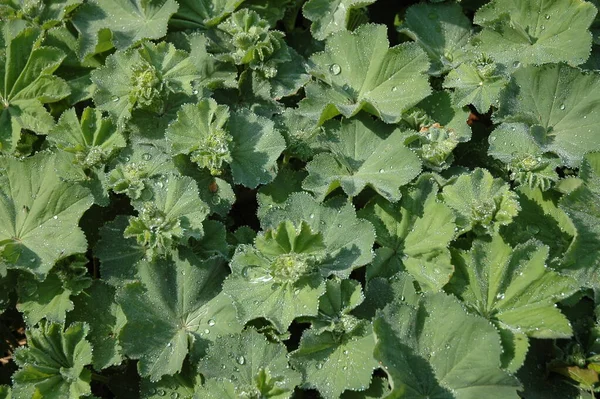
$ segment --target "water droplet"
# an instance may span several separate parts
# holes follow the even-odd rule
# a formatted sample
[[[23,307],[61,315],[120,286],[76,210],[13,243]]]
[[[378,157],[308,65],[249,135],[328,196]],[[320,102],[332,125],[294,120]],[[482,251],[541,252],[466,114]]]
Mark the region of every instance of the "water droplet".
[[[348,350],[344,350],[343,353],[344,355],[348,355],[349,353],[349,351]]]
[[[399,89],[395,86],[393,86],[391,90],[393,91],[391,92],[395,92]]]
[[[179,394],[177,392],[173,392],[173,394],[172,392],[170,396],[171,398],[172,399],[177,399],[179,398]]]
[[[208,323],[208,325],[212,327],[212,325],[213,327],[216,323],[214,319],[209,319],[207,323]]]
[[[159,389],[157,392],[158,395],[161,396],[165,396],[166,394],[166,393],[163,389]]]
[[[513,64],[514,69],[515,68],[519,68],[521,64],[519,61],[515,61]]]
[[[311,213],[309,216],[310,219],[314,219],[315,215]]]
[[[384,173],[384,169],[383,168],[379,170],[379,173]]]
[[[238,356],[236,360],[238,364],[243,365],[245,364],[245,360],[244,356]]]
[[[337,64],[331,64],[329,68],[330,72],[334,75],[339,75],[341,72],[341,67]]]
[[[205,334],[209,334],[210,332],[210,330],[209,329],[205,329],[204,332]]]
[[[196,89],[194,91],[193,89],[193,94],[196,95],[200,92]]]
[[[484,82],[482,81],[480,81],[479,84],[479,86],[483,86]]]
[[[172,345],[172,344],[170,341],[168,344],[167,342],[167,347],[171,347]]]
[[[317,369],[321,370],[323,368],[323,364],[321,363],[317,363],[316,366]]]
[[[56,216],[55,214],[53,217],[54,220],[57,220],[58,218],[57,214]]]
[[[501,293],[499,293],[496,295],[496,299],[501,300],[503,300],[505,298],[505,294]]]
[[[112,99],[113,102],[117,102],[119,101],[119,97],[117,96],[113,96]]]
[[[142,159],[146,161],[148,161],[152,159],[152,155],[148,153],[144,153],[143,155],[142,153]]]
[[[565,108],[566,108],[564,104],[561,104],[560,108],[561,110],[565,110]]]
[[[546,14],[545,17],[546,20],[549,20],[550,19],[550,15],[548,14]]]

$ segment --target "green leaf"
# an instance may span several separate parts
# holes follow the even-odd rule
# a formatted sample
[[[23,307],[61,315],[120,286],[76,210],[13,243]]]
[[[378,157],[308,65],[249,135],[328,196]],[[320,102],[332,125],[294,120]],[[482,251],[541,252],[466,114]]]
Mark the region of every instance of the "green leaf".
[[[275,177],[276,161],[285,147],[285,142],[282,136],[275,130],[272,122],[249,111],[244,110],[236,111],[230,115],[227,106],[219,105],[212,99],[203,99],[196,105],[184,105],[178,115],[176,122],[169,127],[166,134],[174,154],[190,154],[191,159],[201,167],[206,168],[214,175],[220,174],[226,163],[230,165],[234,182],[253,188],[261,184],[268,183]]]
[[[588,30],[597,12],[596,8],[589,2],[576,0],[560,0],[548,2],[544,0],[494,0],[477,10],[473,22],[484,28],[476,37],[475,51],[486,53],[497,61],[508,66],[565,62],[574,65],[581,64],[587,60],[591,48],[592,36]]]
[[[302,336],[299,348],[291,353],[290,360],[293,367],[302,372],[304,379],[304,386],[308,388],[316,388],[325,399],[339,398],[343,390],[365,391],[370,384],[373,370],[379,366],[372,354],[375,347],[375,342],[372,331],[372,326],[366,321],[360,321],[354,329],[344,334],[326,331],[319,333],[311,329],[305,331]]]
[[[297,171],[287,168],[280,168],[274,180],[270,183],[259,188],[257,195],[257,200],[259,207],[257,215],[261,220],[271,208],[283,205],[292,193],[302,191],[302,182],[307,174],[304,170]]]
[[[392,204],[378,198],[370,202],[360,214],[374,224],[377,235],[376,242],[381,246],[374,261],[367,269],[368,280],[374,277],[390,277],[400,270],[404,269],[413,276],[423,289],[438,291],[448,282],[454,270],[450,260],[449,244],[454,239],[456,227],[452,210],[438,200],[437,195],[439,188],[435,182],[429,179],[422,178],[413,186],[403,191],[404,195],[399,204]]]
[[[44,29],[48,29],[60,23],[76,8],[84,1],[82,0],[47,0],[43,2],[18,0],[4,0],[0,6],[0,11],[11,13],[10,17],[18,19],[24,19],[37,26]]]
[[[87,337],[94,349],[92,355],[92,364],[95,370],[100,370],[122,363],[121,346],[118,340],[118,336],[126,320],[123,312],[120,307],[115,301],[116,290],[100,280],[94,280],[93,284],[73,299],[74,308],[68,315],[66,320],[70,323],[75,321],[86,322],[90,329]]]
[[[326,294],[319,299],[319,315],[310,319],[313,327],[303,333],[298,350],[291,353],[291,364],[304,375],[304,387],[315,388],[326,398],[338,398],[344,390],[365,390],[371,380],[373,370],[379,366],[372,356],[375,343],[372,333],[372,327],[367,321],[358,319],[349,313],[364,300],[359,282],[354,280],[345,280],[333,279],[326,282],[327,287]]]
[[[12,397],[12,390],[10,386],[6,385],[0,385],[0,399],[11,399]]]
[[[300,382],[300,377],[299,373],[289,368],[286,348],[283,344],[270,342],[262,335],[251,328],[239,334],[217,338],[207,351],[207,355],[201,360],[198,369],[208,381],[220,379],[228,386],[229,381],[234,387],[234,389],[240,396],[281,399],[285,399],[290,397],[294,389]]]
[[[391,304],[383,311],[379,313],[373,324],[377,342],[374,354],[381,363],[391,380],[392,390],[392,397],[428,398],[426,397],[465,399],[477,398],[496,399],[520,398],[516,391],[520,387],[518,381],[500,368],[500,356],[502,350],[498,333],[488,321],[480,317],[467,314],[456,299],[441,293],[425,295],[415,307],[396,303]]]
[[[538,187],[543,190],[547,190],[560,179],[555,169],[560,166],[561,162],[559,158],[554,157],[550,154],[545,154],[539,143],[534,138],[535,130],[522,123],[503,123],[493,131],[489,138],[490,146],[488,151],[489,155],[505,163],[507,168],[510,172],[510,178],[519,184],[534,188]]]
[[[80,33],[79,56],[82,59],[89,55],[98,51],[99,39],[105,34],[106,30],[110,30],[111,40],[115,47],[120,50],[127,48],[145,39],[159,39],[167,33],[167,23],[169,19],[178,9],[178,3],[174,0],[148,0],[144,1],[138,0],[132,2],[128,0],[91,0],[82,5],[72,19],[73,24]]]
[[[70,92],[68,85],[61,79],[52,75],[64,59],[65,55],[62,51],[56,48],[39,46],[39,30],[32,28],[26,28],[6,41],[4,50],[0,56],[0,63],[4,64],[0,69],[0,132],[0,152],[10,152],[14,150],[21,136],[21,130],[26,129],[42,134],[47,134],[54,125],[54,120],[42,104],[55,102],[67,97]]]
[[[368,263],[372,260],[372,250],[375,234],[372,226],[368,221],[357,218],[353,205],[338,198],[334,199],[323,204],[319,203],[311,195],[304,193],[293,193],[281,207],[272,209],[260,222],[264,229],[277,227],[286,220],[303,221],[308,224],[311,230],[322,235],[325,248],[324,252],[326,256],[321,262],[319,267],[324,277],[333,274],[341,278],[347,278],[352,270]]]
[[[24,314],[24,319],[29,326],[33,326],[43,319],[53,322],[64,323],[67,312],[72,311],[74,307],[71,297],[77,295],[92,283],[86,268],[87,260],[84,256],[80,255],[72,258],[63,259],[55,265],[44,281],[37,281],[34,276],[25,274],[20,276],[17,293],[19,297],[17,304],[17,309]]]
[[[455,104],[462,107],[472,104],[480,114],[486,114],[492,105],[496,105],[499,100],[501,91],[508,84],[509,80],[507,76],[500,67],[489,60],[483,59],[476,63],[463,63],[449,72],[444,81],[444,88],[454,88],[453,97]]]
[[[461,251],[454,257],[458,278],[457,282],[451,283],[450,290],[458,294],[470,310],[494,322],[499,328],[508,330],[515,334],[525,334],[530,337],[539,338],[569,338],[572,334],[572,329],[568,319],[555,307],[557,302],[573,293],[577,288],[574,280],[547,269],[545,264],[549,249],[537,241],[531,240],[514,248],[504,242],[500,235],[494,234],[490,242],[476,240],[471,251]],[[521,364],[513,368],[514,372]]]
[[[485,169],[478,168],[469,174],[460,175],[454,182],[443,189],[442,196],[445,203],[453,209],[456,215],[456,220],[459,235],[472,230],[478,235],[490,234],[502,225],[509,224],[518,213],[520,209],[516,194],[510,190],[509,186],[501,179],[495,178]]]
[[[401,32],[415,40],[427,53],[431,61],[429,73],[435,76],[441,75],[451,70],[468,57],[464,49],[470,39],[472,27],[469,19],[464,15],[462,7],[457,3],[434,4],[421,3],[410,7],[407,11],[404,23],[399,27]]]
[[[160,260],[139,270],[140,282],[127,285],[117,296],[117,301],[122,308],[128,321],[119,335],[124,354],[135,359],[139,359],[138,369],[141,376],[149,377],[151,381],[158,381],[163,375],[172,375],[180,371],[185,357],[192,348],[196,352],[202,354],[209,343],[221,334],[226,334],[241,331],[241,326],[235,321],[235,311],[227,297],[218,294],[226,269],[221,259],[217,258],[201,261],[189,251],[182,250],[173,254],[173,259]]]
[[[374,377],[368,389],[364,391],[346,391],[339,397],[342,399],[380,399],[386,397],[390,392],[387,379],[380,377]]]
[[[99,109],[108,112],[117,124],[117,127],[122,128],[134,109],[140,109],[162,114],[166,108],[165,99],[169,93],[185,94],[189,95],[193,94],[192,81],[200,77],[197,66],[187,52],[177,49],[171,44],[163,42],[156,45],[145,41],[140,47],[126,51],[118,51],[107,58],[105,66],[94,70],[91,74],[91,80],[97,87],[93,97],[94,102]]]
[[[564,210],[575,226],[576,232],[574,239],[565,256],[561,269],[565,273],[572,275],[582,286],[598,288],[600,268],[600,153],[596,152],[585,155],[579,174],[584,183],[572,192],[565,196],[560,203],[560,208]]]
[[[350,28],[349,23],[355,11],[356,10],[374,3],[377,0],[310,0],[303,5],[302,10],[304,17],[312,22],[310,29],[313,37],[318,40],[324,40],[332,34]]]
[[[336,188],[341,186],[345,193],[352,197],[356,196],[368,185],[389,201],[396,202],[401,198],[400,187],[406,184],[419,174],[421,167],[418,157],[402,144],[402,134],[399,130],[390,128],[378,121],[373,120],[367,115],[348,120],[327,122],[324,126],[327,140],[326,145],[331,152],[318,154],[305,166],[309,174],[303,183],[303,188],[317,194],[317,198],[321,201]]]
[[[513,80],[501,97],[500,110],[496,116],[497,120],[505,122],[521,122],[527,124],[531,129],[530,133],[545,152],[554,152],[570,167],[578,166],[586,152],[600,150],[600,137],[595,132],[600,123],[600,113],[594,112],[600,91],[600,77],[595,74],[583,72],[565,65],[551,65],[549,66],[520,68],[513,75]]]
[[[178,0],[179,8],[169,21],[170,26],[181,29],[205,29],[213,27],[217,25],[246,0]]]
[[[150,188],[152,192],[150,199],[144,198],[134,201],[132,205],[138,212],[138,216],[129,217],[129,225],[124,232],[124,238],[135,237],[137,244],[143,247],[149,260],[166,255],[177,244],[186,244],[190,238],[200,239],[203,234],[203,222],[208,213],[208,206],[199,198],[197,184],[191,177],[170,175],[166,178],[165,182],[159,181],[152,181],[153,185]]]
[[[427,55],[415,43],[407,43],[389,48],[385,25],[364,24],[353,32],[341,31],[331,36],[326,43],[325,51],[311,56],[312,68],[310,72],[318,79],[305,86],[306,98],[299,104],[304,113],[312,114],[321,123],[340,114],[348,118],[363,110],[377,116],[387,123],[398,122],[403,112],[427,96],[431,91],[425,73],[428,67]]]
[[[14,386],[14,396],[18,398],[27,396],[54,399],[78,399],[91,393],[90,386],[91,372],[84,367],[92,362],[92,348],[90,344],[85,338],[88,332],[88,325],[81,323],[72,324],[64,330],[60,324],[48,324],[42,323],[38,328],[27,329],[27,340],[28,346],[19,348],[15,353],[14,360],[20,368],[13,376]]]
[[[263,317],[273,323],[279,332],[285,332],[294,319],[301,316],[313,316],[317,314],[318,299],[325,291],[320,263],[324,255],[323,236],[319,233],[314,233],[305,221],[297,227],[289,221],[284,221],[275,229],[266,231],[257,237],[254,246],[244,245],[238,246],[230,264],[232,272],[223,285],[223,292],[232,299],[236,307],[238,318],[244,324],[252,319]]]
[[[58,122],[46,138],[61,150],[66,152],[75,154],[76,161],[85,169],[101,165],[107,162],[115,151],[126,146],[126,141],[122,134],[116,130],[112,123],[109,119],[103,118],[101,112],[92,108],[88,107],[84,109],[80,119],[78,119],[74,108],[69,109],[62,114]]]
[[[191,398],[195,391],[195,387],[200,386],[202,378],[201,375],[195,372],[195,367],[189,366],[189,362],[185,362],[181,373],[178,373],[173,376],[165,376],[157,382],[153,382],[146,378],[142,378],[140,385],[140,397],[144,399],[160,399],[165,397],[173,399],[184,398]]]
[[[39,153],[21,161],[11,157],[0,157],[0,257],[11,268],[24,269],[36,275],[38,279],[43,279],[58,259],[87,251],[87,244],[84,234],[77,225],[82,215],[92,204],[92,197],[88,190],[76,184],[61,181],[54,171],[54,156],[48,153]]]

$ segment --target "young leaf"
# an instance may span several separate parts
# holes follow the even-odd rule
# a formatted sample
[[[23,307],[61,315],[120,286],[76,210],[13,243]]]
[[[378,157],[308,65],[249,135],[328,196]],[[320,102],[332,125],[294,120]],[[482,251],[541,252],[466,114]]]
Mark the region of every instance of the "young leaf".
[[[415,186],[403,191],[404,196],[397,205],[381,200],[375,200],[368,204],[364,210],[360,212],[360,216],[367,218],[375,227],[377,234],[376,242],[381,246],[374,261],[367,269],[367,278],[379,277],[391,277],[403,268],[412,275],[424,290],[440,290],[449,280],[454,270],[450,260],[449,244],[454,239],[456,226],[452,209],[437,200],[438,185],[430,179],[421,178]]]
[[[483,58],[474,63],[463,63],[449,72],[444,81],[444,88],[454,88],[453,97],[455,104],[462,107],[472,104],[479,113],[483,114],[487,113],[491,106],[496,104],[500,97],[500,93],[509,81],[508,76],[504,74],[501,68],[490,60]]]
[[[456,299],[441,293],[425,295],[415,307],[394,302],[379,313],[374,322],[374,330],[377,342],[374,354],[381,363],[391,380],[393,396],[421,398],[430,397],[466,399],[476,398],[497,399],[518,399],[517,390],[520,386],[517,380],[506,372],[500,369],[500,357],[502,349],[497,331],[483,318],[467,314]]]
[[[62,62],[65,56],[63,52],[57,48],[39,46],[38,40],[40,32],[33,28],[25,28],[14,36],[8,36],[5,45],[5,49],[0,49],[0,79],[2,83],[0,87],[0,152],[8,153],[14,150],[21,136],[21,130],[26,129],[42,134],[47,134],[54,125],[54,120],[43,105],[61,100],[69,95],[70,89],[64,80],[52,75]]]
[[[80,7],[72,20],[73,24],[80,33],[79,50],[79,57],[82,59],[98,50],[99,39],[106,29],[110,30],[110,39],[116,48],[120,50],[125,49],[145,39],[159,39],[167,33],[167,23],[169,19],[178,9],[178,3],[174,0],[149,0],[132,2],[128,0],[90,0]]]
[[[242,184],[253,189],[260,184],[268,183],[275,177],[276,161],[285,147],[285,142],[282,136],[275,130],[272,122],[247,110],[240,110],[229,114],[227,107],[216,103],[213,99],[203,99],[196,105],[184,105],[178,115],[177,121],[170,126],[166,134],[174,154],[190,154],[192,161],[196,162],[200,167],[207,167],[212,174],[220,174],[225,163],[229,163],[233,177],[235,183]]]
[[[290,397],[294,389],[300,382],[300,377],[299,373],[289,368],[287,357],[287,350],[283,344],[270,342],[262,335],[251,328],[239,334],[220,337],[209,347],[207,354],[200,362],[198,369],[208,381],[222,379],[228,387],[230,382],[238,394],[249,398],[257,397],[269,399],[286,399]]]
[[[188,250],[173,253],[173,258],[158,261],[140,269],[139,274],[140,282],[127,285],[117,296],[117,302],[121,305],[127,321],[120,335],[120,339],[124,354],[139,360],[138,366],[139,374],[157,382],[163,375],[172,375],[180,371],[185,357],[191,349],[201,354],[205,351],[207,344],[221,334],[240,332],[241,326],[235,321],[235,311],[227,297],[218,294],[226,269],[221,259],[216,257],[202,262]]]
[[[105,66],[94,70],[91,74],[91,78],[97,87],[93,97],[94,102],[98,108],[109,113],[116,122],[118,127],[122,128],[124,124],[131,116],[131,112],[135,109],[147,110],[161,115],[165,108],[165,99],[169,93],[192,94],[192,81],[199,76],[199,72],[186,51],[176,49],[172,44],[162,42],[157,45],[150,43],[143,43],[141,47],[125,51],[118,51],[107,58]]]
[[[362,109],[377,116],[387,123],[398,122],[403,112],[427,96],[431,91],[425,73],[428,67],[427,55],[416,44],[408,43],[389,48],[385,26],[381,25],[366,24],[359,27],[353,32],[341,31],[331,36],[326,43],[325,51],[311,56],[313,66],[310,72],[319,80],[308,84],[305,88],[307,98],[300,103],[300,107],[303,112],[313,114],[321,123],[340,114],[348,118],[357,114]]]
[[[473,22],[483,27],[482,31],[476,38],[476,51],[488,54],[495,60],[508,66],[523,64],[567,63],[575,66],[582,63],[589,57],[592,38],[588,29],[598,11],[587,1],[561,0],[549,2],[542,0],[494,0],[479,9],[475,14]]]
[[[576,234],[574,239],[566,254],[560,270],[575,277],[581,286],[598,288],[600,268],[600,153],[596,152],[585,155],[580,171],[580,177],[585,183],[563,198],[560,204],[561,209],[565,211],[575,226]]]
[[[341,186],[345,193],[351,197],[356,196],[368,185],[372,187],[382,196],[392,202],[397,202],[401,198],[400,187],[406,184],[419,174],[421,167],[418,157],[402,144],[402,134],[399,130],[389,128],[381,122],[372,120],[369,116],[361,116],[349,120],[327,122],[324,127],[326,134],[332,138],[325,143],[331,152],[318,154],[313,159],[306,167],[309,174],[303,183],[303,188],[316,193],[318,199],[322,201],[327,195],[337,187]]]
[[[526,336],[537,338],[569,338],[572,334],[571,324],[555,305],[560,300],[572,294],[577,288],[574,280],[547,269],[545,264],[548,254],[548,248],[533,240],[513,248],[504,242],[500,235],[494,234],[490,242],[475,240],[472,250],[458,252],[454,258],[458,277],[450,286],[450,290],[458,295],[470,310],[494,322],[500,329],[504,329],[526,341]],[[518,362],[510,367],[513,372],[521,366]],[[503,362],[511,360],[503,356]]]
[[[445,203],[455,211],[459,235],[465,232],[472,230],[479,235],[489,234],[498,229],[500,225],[508,225],[518,213],[520,209],[516,194],[510,190],[508,185],[500,179],[495,179],[487,170],[479,168],[471,173],[460,175],[455,182],[443,188],[442,195]]]
[[[0,258],[11,268],[23,269],[31,272],[42,280],[58,259],[86,251],[87,244],[84,234],[77,225],[83,213],[92,205],[93,199],[88,190],[76,184],[61,181],[54,171],[55,157],[48,153],[40,153],[20,161],[11,157],[0,157]]]
[[[538,187],[543,190],[547,190],[560,179],[555,170],[561,165],[560,159],[545,153],[539,144],[535,140],[533,131],[524,123],[503,123],[493,131],[489,138],[490,146],[488,151],[489,155],[505,163],[507,168],[511,172],[510,178],[519,184],[534,188]]]
[[[244,245],[238,246],[230,264],[232,272],[223,285],[223,292],[231,298],[235,304],[239,320],[244,323],[259,317],[263,317],[272,322],[279,332],[285,332],[296,317],[317,315],[318,299],[325,291],[322,275],[327,274],[320,270],[321,259],[325,256],[324,252],[323,235],[314,231],[304,222],[297,227],[289,221],[284,221],[276,229],[268,230],[256,238],[254,246]]]
[[[358,9],[370,5],[377,0],[310,0],[303,5],[302,10],[304,17],[312,22],[310,29],[314,38],[318,40],[324,40],[331,34],[351,28],[349,25],[351,18]]]
[[[69,14],[81,4],[84,0],[46,0],[42,2],[38,1],[14,0],[5,0],[0,7],[0,12],[8,13],[8,18],[24,19],[30,23],[44,29],[49,29],[63,21],[68,14]]]
[[[63,327],[58,324],[50,324],[42,323],[38,328],[27,329],[27,340],[28,346],[19,348],[15,353],[15,361],[20,368],[13,376],[15,397],[36,397],[54,399],[78,399],[91,393],[90,386],[91,372],[84,367],[92,362],[92,348],[90,344],[85,338],[89,329],[87,325],[82,323],[73,323],[63,331]]]
[[[58,148],[66,152],[75,154],[75,159],[85,170],[106,163],[115,151],[126,146],[126,141],[122,134],[116,131],[112,123],[109,119],[102,118],[101,112],[92,108],[88,107],[84,109],[80,120],[78,120],[74,107],[62,113],[58,122],[47,138],[51,142]]]
[[[451,70],[457,65],[467,59],[465,48],[471,35],[472,26],[470,20],[464,15],[462,7],[455,3],[433,4],[420,3],[412,6],[406,12],[405,22],[399,27],[401,32],[415,40],[427,53],[431,61],[429,73],[435,76],[441,75]]]
[[[147,259],[151,260],[157,257],[165,256],[176,244],[186,244],[190,238],[200,239],[203,234],[202,222],[208,214],[208,207],[199,198],[197,185],[193,179],[185,176],[170,176],[164,181],[153,182],[151,201],[145,198],[134,201],[133,206],[138,212],[138,216],[130,217],[128,226],[123,233],[125,238],[135,237],[138,244],[145,249]]]
[[[497,120],[505,122],[521,122],[527,124],[531,129],[530,133],[545,152],[550,151],[556,153],[567,166],[574,167],[579,165],[585,152],[600,150],[600,135],[595,133],[600,123],[600,112],[590,112],[595,108],[600,96],[600,77],[596,74],[584,73],[575,68],[560,64],[547,66],[520,68],[513,75],[514,80],[502,94],[500,109],[496,116]]]
[[[366,264],[372,260],[372,248],[375,236],[374,228],[368,221],[357,218],[354,207],[349,203],[337,198],[322,204],[316,201],[313,197],[306,193],[293,193],[281,207],[274,208],[260,221],[264,229],[275,228],[286,220],[303,221],[309,225],[311,231],[317,232],[322,236],[325,247],[324,252],[327,256],[321,260],[319,268],[323,276],[335,275],[341,278],[347,278],[353,269]]]

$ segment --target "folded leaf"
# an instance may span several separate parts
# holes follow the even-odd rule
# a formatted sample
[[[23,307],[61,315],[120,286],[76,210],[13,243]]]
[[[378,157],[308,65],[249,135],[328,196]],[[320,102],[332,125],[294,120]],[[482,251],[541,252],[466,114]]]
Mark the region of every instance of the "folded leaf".
[[[376,0],[310,0],[304,4],[302,9],[304,17],[313,22],[310,29],[314,39],[323,40],[332,34],[350,28],[349,23],[356,10],[374,3]]]

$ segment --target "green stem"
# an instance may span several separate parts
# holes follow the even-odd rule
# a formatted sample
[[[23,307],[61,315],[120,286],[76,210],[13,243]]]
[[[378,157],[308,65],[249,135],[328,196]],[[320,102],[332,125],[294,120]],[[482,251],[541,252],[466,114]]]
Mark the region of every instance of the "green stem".
[[[92,380],[100,382],[106,385],[108,385],[109,381],[109,378],[105,376],[95,373],[92,372],[91,376]]]

